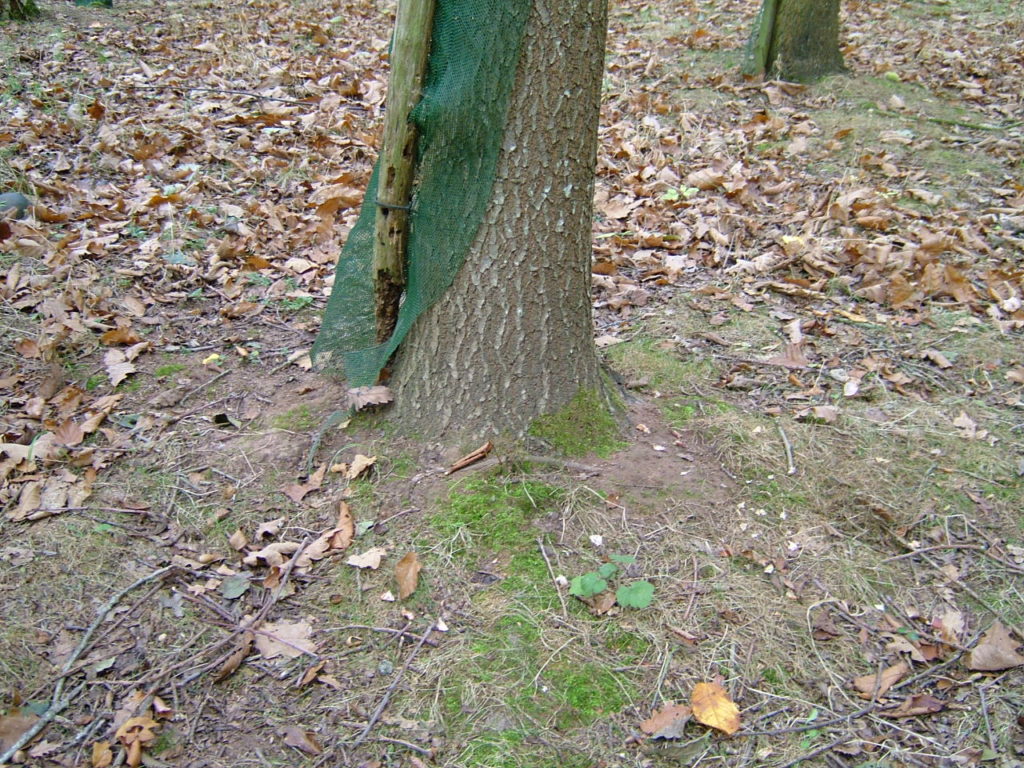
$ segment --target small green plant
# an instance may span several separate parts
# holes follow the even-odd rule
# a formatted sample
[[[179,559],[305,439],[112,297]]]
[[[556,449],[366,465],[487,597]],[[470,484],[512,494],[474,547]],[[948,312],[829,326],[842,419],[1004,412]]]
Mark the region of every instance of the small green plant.
[[[186,369],[188,366],[181,363],[172,363],[159,366],[155,369],[154,374],[156,378],[166,378],[174,375]]]
[[[609,581],[619,574],[622,566],[632,564],[635,560],[634,556],[612,554],[608,562],[603,563],[597,570],[588,572],[572,579],[570,583],[570,594],[583,599],[591,598],[609,589]],[[623,607],[640,609],[648,607],[653,600],[654,586],[645,579],[625,584],[620,584],[616,590],[616,602]]]
[[[300,296],[296,297],[282,299],[280,303],[282,309],[289,311],[299,311],[309,306],[313,303],[313,298],[309,296]]]
[[[270,276],[255,272],[246,273],[245,278],[247,284],[252,285],[267,287],[271,285],[273,281]]]
[[[688,200],[699,194],[700,190],[694,187],[681,187],[679,188],[670,188],[663,194],[661,199],[670,202],[674,202],[683,199]]]

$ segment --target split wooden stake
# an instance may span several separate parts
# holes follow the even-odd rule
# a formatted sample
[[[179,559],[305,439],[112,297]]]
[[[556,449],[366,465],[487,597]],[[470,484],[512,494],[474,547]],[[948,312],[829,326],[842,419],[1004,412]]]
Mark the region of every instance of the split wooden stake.
[[[400,300],[405,286],[405,265],[411,195],[416,149],[416,129],[408,118],[420,96],[429,50],[435,0],[398,0],[396,25],[390,58],[391,69],[387,96],[384,134],[378,172],[374,248],[372,270],[375,289],[375,310],[378,342],[386,341],[392,334],[397,318]]]

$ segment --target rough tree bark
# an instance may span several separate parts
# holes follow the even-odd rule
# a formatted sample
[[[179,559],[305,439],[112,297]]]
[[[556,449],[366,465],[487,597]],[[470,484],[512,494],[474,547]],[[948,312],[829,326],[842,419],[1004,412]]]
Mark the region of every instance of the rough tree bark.
[[[40,15],[40,10],[35,1],[36,0],[7,0],[8,15],[11,19],[18,20],[29,20]],[[3,11],[4,2],[0,0],[0,12]]]
[[[567,405],[580,390],[599,391],[602,384],[592,333],[590,293],[591,226],[600,88],[603,72],[607,0],[536,0],[527,26],[492,196],[483,222],[461,271],[444,297],[421,316],[398,352],[391,384],[398,394],[393,415],[402,429],[430,435],[451,432],[474,436],[501,433],[522,434],[536,417]]]
[[[764,0],[759,20],[759,27],[755,30],[750,53],[744,69],[749,74],[766,74],[770,77],[797,82],[809,82],[827,75],[845,71],[842,55],[839,46],[839,20],[840,0]]]

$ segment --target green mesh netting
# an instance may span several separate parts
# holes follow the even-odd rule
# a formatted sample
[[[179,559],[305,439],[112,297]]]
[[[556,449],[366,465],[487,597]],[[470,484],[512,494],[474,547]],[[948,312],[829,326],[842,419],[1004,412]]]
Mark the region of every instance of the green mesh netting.
[[[317,366],[343,375],[352,387],[372,385],[419,315],[440,298],[453,281],[475,237],[490,198],[510,97],[516,73],[522,35],[533,0],[437,0],[428,66],[421,100],[411,116],[418,129],[418,161],[407,251],[407,284],[393,336],[385,343],[377,344],[372,269],[377,170],[372,176],[359,217],[343,249],[321,329],[312,351]]]

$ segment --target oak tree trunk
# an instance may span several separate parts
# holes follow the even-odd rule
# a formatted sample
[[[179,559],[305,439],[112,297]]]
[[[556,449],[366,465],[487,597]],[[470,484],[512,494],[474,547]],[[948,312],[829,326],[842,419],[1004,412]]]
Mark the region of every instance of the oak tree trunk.
[[[8,14],[11,19],[18,20],[29,20],[40,15],[40,10],[34,0],[7,0],[8,10]],[[0,0],[0,11],[3,11],[3,2]]]
[[[580,390],[599,391],[602,385],[592,332],[590,290],[591,230],[600,89],[603,71],[607,0],[535,0],[523,42],[491,198],[482,224],[464,264],[447,293],[417,320],[396,358],[392,384],[398,395],[393,415],[402,429],[430,436],[447,432],[476,437],[500,433],[523,434],[533,419],[568,404]]]
[[[759,28],[755,33],[753,48],[753,61],[748,63],[746,71],[770,76],[779,79],[800,82],[810,82],[827,75],[845,71],[839,44],[839,20],[840,0],[764,0]]]

